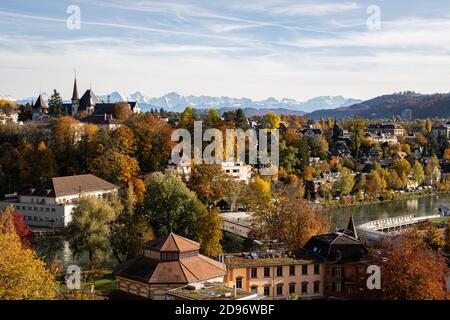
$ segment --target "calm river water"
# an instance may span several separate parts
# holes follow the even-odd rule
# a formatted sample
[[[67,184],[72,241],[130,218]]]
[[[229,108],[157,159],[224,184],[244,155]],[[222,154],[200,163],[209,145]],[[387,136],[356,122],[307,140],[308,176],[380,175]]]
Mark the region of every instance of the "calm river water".
[[[345,228],[350,216],[353,215],[355,222],[357,225],[374,220],[391,217],[413,214],[416,216],[423,216],[437,214],[440,207],[450,207],[450,195],[446,194],[445,195],[431,196],[414,199],[396,201],[352,207],[346,207],[329,210],[332,227]]]

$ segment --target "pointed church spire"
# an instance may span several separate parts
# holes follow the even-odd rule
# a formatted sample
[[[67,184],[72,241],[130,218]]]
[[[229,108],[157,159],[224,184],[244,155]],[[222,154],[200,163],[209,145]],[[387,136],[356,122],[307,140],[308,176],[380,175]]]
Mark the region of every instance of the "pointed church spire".
[[[77,100],[79,100],[78,95],[77,83],[76,76],[76,69],[75,71],[74,85],[73,92],[72,101]]]
[[[354,221],[353,216],[351,216],[348,223],[347,227],[344,233],[352,235],[354,238],[358,239],[358,237],[355,224]]]

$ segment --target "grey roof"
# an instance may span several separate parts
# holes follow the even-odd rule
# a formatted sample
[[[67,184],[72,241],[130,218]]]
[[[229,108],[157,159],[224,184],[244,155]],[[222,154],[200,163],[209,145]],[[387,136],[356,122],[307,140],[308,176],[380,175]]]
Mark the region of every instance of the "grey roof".
[[[74,81],[74,86],[73,91],[72,100],[77,100],[79,99],[78,97],[78,93],[77,84],[76,77]]]
[[[48,109],[48,106],[41,94],[40,94],[35,103],[34,106],[35,109]]]
[[[90,88],[89,90],[87,90],[81,98],[80,101],[80,110],[83,111],[87,109],[89,107],[94,106],[100,102],[96,96]]]
[[[35,189],[31,188],[23,191],[18,194],[23,195],[34,196],[55,197],[77,194],[86,192],[105,191],[113,190],[119,187],[93,175],[89,174],[82,175],[61,177],[52,178],[52,182]]]

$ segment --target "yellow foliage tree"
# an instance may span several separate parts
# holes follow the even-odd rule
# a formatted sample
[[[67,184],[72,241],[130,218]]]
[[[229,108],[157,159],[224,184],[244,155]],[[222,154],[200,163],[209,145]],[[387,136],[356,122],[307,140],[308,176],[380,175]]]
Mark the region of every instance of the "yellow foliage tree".
[[[49,271],[45,269],[43,261],[37,258],[32,250],[28,249],[23,249],[19,237],[14,233],[0,233],[0,300],[50,300],[55,298],[56,294],[56,284],[53,276]]]

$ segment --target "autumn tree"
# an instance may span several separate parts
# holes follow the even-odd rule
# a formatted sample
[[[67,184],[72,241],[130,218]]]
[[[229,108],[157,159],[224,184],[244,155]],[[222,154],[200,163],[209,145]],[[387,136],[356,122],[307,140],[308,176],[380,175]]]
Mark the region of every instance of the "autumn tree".
[[[381,298],[388,300],[441,300],[445,298],[445,288],[446,274],[448,271],[445,260],[440,254],[427,247],[416,232],[411,232],[390,241],[386,241],[381,250],[374,251],[371,259],[372,263],[381,267]]]
[[[222,199],[225,193],[226,186],[230,178],[222,169],[220,165],[201,164],[193,166],[191,178],[188,183],[189,188],[196,193],[200,201],[201,201],[208,207],[214,206],[218,201]]]
[[[425,177],[423,168],[420,162],[416,160],[412,169],[412,176],[414,180],[414,181],[418,183],[418,185],[422,185],[424,181]]]
[[[134,182],[134,180],[139,177],[140,171],[138,162],[135,158],[111,150],[95,159],[93,159],[89,166],[90,171],[96,175],[112,183],[126,187]]]
[[[268,112],[263,118],[263,127],[269,129],[278,129],[280,125],[280,118],[277,114],[272,112]]]
[[[289,185],[279,185],[271,194],[272,200],[264,203],[252,203],[251,208],[253,215],[254,233],[261,239],[276,239],[286,244],[288,250],[295,250],[303,246],[310,237],[328,230],[328,220],[323,217],[319,209],[304,199],[302,192],[297,184],[291,184]]]
[[[396,172],[401,182],[401,187],[404,188],[407,186],[408,182],[408,176],[410,175],[411,171],[411,166],[409,162],[405,159],[396,159],[398,160],[394,160],[392,167]]]
[[[120,120],[124,120],[128,118],[132,113],[131,109],[128,103],[124,102],[114,103],[112,113],[114,118]]]
[[[444,248],[443,248],[445,252],[450,253],[450,221],[447,221],[447,222],[444,233],[445,240],[444,244]]]
[[[355,179],[350,169],[343,168],[342,172],[341,170],[341,175],[338,179],[333,185],[332,190],[333,188],[333,193],[338,194],[342,196],[351,194],[352,190],[355,185]]]
[[[112,205],[106,200],[94,197],[82,197],[72,213],[72,220],[67,227],[66,233],[66,237],[69,242],[70,248],[74,256],[78,256],[84,252],[88,252],[90,267],[94,266],[103,259],[110,251],[110,245],[109,241],[110,235],[110,223],[116,219],[117,214],[119,207],[118,205]]]
[[[168,234],[172,231],[180,235],[194,240],[198,236],[199,221],[205,209],[205,208],[199,200],[194,192],[188,189],[186,185],[179,179],[174,171],[169,171],[164,174],[160,172],[153,173],[148,177],[144,205],[145,213],[157,237]]]
[[[426,228],[426,233],[424,239],[425,244],[430,248],[434,250],[438,250],[438,249],[443,247],[445,243],[441,236],[439,229],[432,224],[431,224]]]
[[[57,286],[54,277],[45,267],[43,261],[37,258],[33,250],[29,249],[27,242],[20,238],[16,231],[17,223],[10,209],[0,213],[0,300],[45,300],[54,299]]]
[[[132,130],[136,143],[136,148],[135,157],[138,161],[143,174],[165,169],[171,156],[172,147],[174,144],[171,140],[171,136],[172,130],[171,126],[157,116],[149,114],[135,114],[126,121],[126,125]]]
[[[209,210],[203,210],[202,214],[199,220],[199,229],[197,238],[200,244],[201,253],[208,256],[212,256],[217,255],[222,253],[222,248],[220,242],[223,236],[222,229],[222,224],[223,222],[220,216],[219,212],[220,211],[216,208]]]

